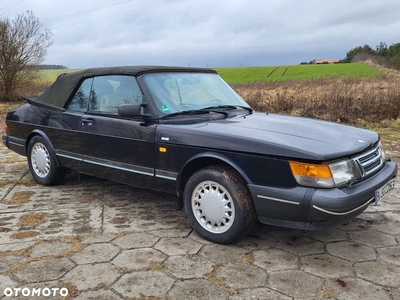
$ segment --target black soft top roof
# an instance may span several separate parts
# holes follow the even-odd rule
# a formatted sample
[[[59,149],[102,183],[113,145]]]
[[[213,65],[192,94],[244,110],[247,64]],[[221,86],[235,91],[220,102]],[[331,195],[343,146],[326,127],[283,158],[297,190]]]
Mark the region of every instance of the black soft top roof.
[[[28,99],[29,102],[35,102],[42,105],[51,106],[59,108],[63,108],[72,93],[75,89],[78,83],[82,81],[83,79],[95,76],[110,75],[128,75],[137,76],[145,73],[168,72],[190,72],[213,73],[217,72],[213,70],[204,68],[182,67],[158,66],[119,66],[117,67],[113,67],[93,68],[70,73],[61,74],[53,84],[40,96],[34,99]]]

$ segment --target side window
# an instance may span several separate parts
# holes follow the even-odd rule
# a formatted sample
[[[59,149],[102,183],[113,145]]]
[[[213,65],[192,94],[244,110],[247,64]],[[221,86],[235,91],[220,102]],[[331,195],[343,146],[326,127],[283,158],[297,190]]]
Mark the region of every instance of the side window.
[[[111,75],[109,76],[100,76],[94,78],[90,100],[89,110],[109,114],[117,114],[119,106],[123,104],[136,103],[142,103],[142,93],[136,81],[135,77],[122,75]]]
[[[84,81],[78,89],[72,99],[67,108],[71,110],[82,111],[87,111],[88,107],[89,100],[91,87],[93,79],[89,78]]]

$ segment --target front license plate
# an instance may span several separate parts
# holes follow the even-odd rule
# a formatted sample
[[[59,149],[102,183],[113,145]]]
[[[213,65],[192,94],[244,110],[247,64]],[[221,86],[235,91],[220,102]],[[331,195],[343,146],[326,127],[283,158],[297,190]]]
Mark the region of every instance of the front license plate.
[[[395,179],[392,179],[379,189],[375,191],[375,205],[377,205],[379,201],[380,201],[388,194],[394,189],[395,183]]]

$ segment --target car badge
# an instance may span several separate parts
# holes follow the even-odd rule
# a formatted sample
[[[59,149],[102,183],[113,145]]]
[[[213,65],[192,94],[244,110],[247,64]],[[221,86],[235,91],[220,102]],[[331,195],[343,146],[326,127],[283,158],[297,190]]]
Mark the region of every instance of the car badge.
[[[365,143],[365,141],[359,139],[358,141],[361,143]]]

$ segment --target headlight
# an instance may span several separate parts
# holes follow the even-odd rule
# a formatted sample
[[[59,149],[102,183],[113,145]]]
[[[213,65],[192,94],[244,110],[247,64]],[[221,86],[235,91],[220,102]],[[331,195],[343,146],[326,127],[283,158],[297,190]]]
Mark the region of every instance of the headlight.
[[[361,176],[357,165],[353,160],[344,160],[346,161],[341,161],[330,164],[311,164],[293,161],[289,161],[290,167],[293,175],[299,185],[320,188],[331,188],[338,186],[357,180]]]
[[[355,181],[357,179],[361,177],[358,166],[357,165],[354,160],[345,160],[347,161],[342,161],[335,163],[330,164],[329,167],[331,171],[333,178],[333,180],[336,186],[339,186],[349,182]]]

